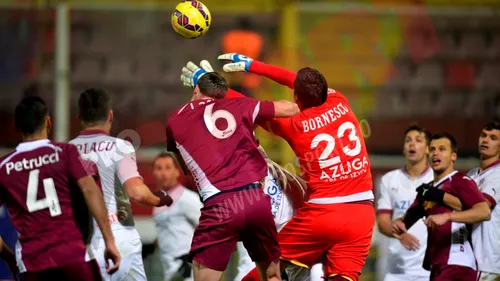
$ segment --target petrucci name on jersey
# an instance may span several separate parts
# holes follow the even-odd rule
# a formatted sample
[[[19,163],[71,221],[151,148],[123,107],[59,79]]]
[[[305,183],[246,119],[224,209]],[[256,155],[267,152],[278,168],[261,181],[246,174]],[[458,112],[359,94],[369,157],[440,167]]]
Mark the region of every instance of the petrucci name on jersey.
[[[346,106],[340,103],[335,106],[329,110],[317,117],[302,121],[303,132],[313,131],[317,129],[325,126],[335,121],[339,118],[347,114],[349,110]]]
[[[14,171],[20,172],[24,170],[30,170],[34,169],[39,168],[45,165],[55,164],[55,163],[59,162],[59,156],[57,150],[55,153],[42,155],[35,158],[28,159],[24,158],[22,160],[14,162],[10,162],[6,163],[6,170],[7,174],[10,174],[11,170],[16,170]]]
[[[329,171],[322,170],[322,173],[320,179],[327,181],[333,181],[349,179],[355,178],[364,174],[368,172],[368,160],[366,156],[361,157],[363,158],[356,158],[350,161],[347,161],[333,166],[329,168]]]

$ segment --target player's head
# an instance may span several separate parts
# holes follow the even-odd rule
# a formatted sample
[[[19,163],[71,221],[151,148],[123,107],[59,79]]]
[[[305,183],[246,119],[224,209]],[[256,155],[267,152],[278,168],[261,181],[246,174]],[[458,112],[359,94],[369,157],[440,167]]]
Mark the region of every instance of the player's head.
[[[454,163],[457,158],[457,143],[455,139],[451,134],[442,132],[432,135],[429,147],[429,161],[432,168],[436,174],[440,174],[446,171],[452,171],[454,168]]]
[[[411,125],[406,129],[405,134],[404,144],[403,151],[406,161],[407,161],[413,164],[419,163],[422,161],[426,161],[427,156],[429,152],[428,146],[430,141],[431,136],[428,131],[416,125]]]
[[[307,67],[299,70],[297,74],[296,78],[294,82],[294,96],[296,102],[302,110],[305,109],[318,106],[323,104],[327,100],[328,86],[325,78],[318,70]]]
[[[163,189],[168,189],[176,186],[180,175],[181,174],[179,165],[175,157],[172,153],[168,152],[162,152],[154,158],[153,167],[153,174],[158,186]]]
[[[51,127],[51,121],[46,104],[40,97],[33,96],[29,96],[22,99],[20,103],[16,106],[14,115],[15,121],[15,127],[18,132],[22,134],[24,140],[38,134],[44,135],[41,137],[47,137],[48,131]]]
[[[193,91],[193,99],[196,100],[207,97],[215,99],[220,99],[224,98],[228,90],[228,86],[227,82],[224,77],[220,74],[215,72],[209,72],[200,77],[196,86]]]
[[[84,128],[89,128],[99,126],[103,126],[108,127],[107,130],[111,129],[111,124],[113,120],[113,112],[111,109],[111,102],[109,94],[105,91],[101,89],[89,88],[84,91],[80,94],[78,102],[78,106],[79,110],[78,117],[81,123]]]
[[[483,128],[479,137],[478,147],[481,159],[487,159],[494,158],[499,159],[500,155],[500,121],[489,121]]]

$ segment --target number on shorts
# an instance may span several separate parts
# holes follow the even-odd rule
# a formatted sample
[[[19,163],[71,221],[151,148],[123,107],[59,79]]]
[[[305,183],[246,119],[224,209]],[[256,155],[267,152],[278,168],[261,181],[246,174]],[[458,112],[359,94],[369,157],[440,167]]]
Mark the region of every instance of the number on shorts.
[[[320,142],[325,141],[327,142],[327,145],[321,154],[318,158],[318,161],[321,169],[323,169],[340,163],[341,161],[340,156],[336,156],[329,158],[330,154],[334,151],[335,147],[336,140],[332,135],[324,133],[320,133],[314,138],[311,143],[311,149],[316,149]],[[356,133],[356,129],[355,125],[351,122],[343,122],[339,127],[337,133],[337,137],[340,138],[344,137],[346,131],[351,129],[349,136],[349,140],[355,142],[355,147],[352,149],[347,146],[343,146],[342,150],[345,155],[353,157],[358,155],[361,151],[361,143],[359,138]]]
[[[234,117],[230,112],[226,110],[220,109],[214,112],[212,112],[214,104],[210,104],[205,107],[204,116],[204,121],[207,128],[211,134],[215,137],[219,139],[225,139],[233,135],[236,129],[236,121]],[[224,130],[219,130],[215,124],[217,119],[223,119],[227,121],[227,128]]]
[[[53,179],[49,178],[43,179],[43,186],[45,193],[46,198],[37,200],[37,196],[39,184],[39,171],[40,170],[36,169],[31,171],[29,175],[29,179],[27,191],[27,199],[26,203],[29,213],[42,210],[48,208],[52,217],[57,216],[62,214],[61,208],[59,202]]]

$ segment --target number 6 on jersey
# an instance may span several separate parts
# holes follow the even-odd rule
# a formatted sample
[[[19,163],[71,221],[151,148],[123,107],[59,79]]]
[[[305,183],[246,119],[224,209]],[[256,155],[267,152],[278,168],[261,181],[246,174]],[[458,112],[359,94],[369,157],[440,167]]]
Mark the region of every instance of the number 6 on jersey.
[[[53,179],[49,178],[43,179],[43,185],[46,197],[43,199],[37,200],[38,189],[39,185],[39,170],[35,169],[30,172],[29,177],[27,192],[27,199],[26,203],[29,213],[49,208],[50,214],[52,217],[57,216],[62,214],[61,208],[59,202]]]

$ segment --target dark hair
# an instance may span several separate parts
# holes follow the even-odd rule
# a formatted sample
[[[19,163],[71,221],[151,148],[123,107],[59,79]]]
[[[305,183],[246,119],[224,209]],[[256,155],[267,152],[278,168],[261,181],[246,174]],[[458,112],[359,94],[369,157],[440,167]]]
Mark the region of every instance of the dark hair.
[[[500,130],[500,121],[494,120],[490,121],[483,127],[483,130],[491,131],[492,130]]]
[[[160,159],[167,158],[171,158],[174,163],[174,165],[177,169],[181,170],[181,168],[176,156],[175,155],[174,153],[167,151],[165,151],[160,153],[154,158],[153,162],[153,166],[155,165],[157,160]]]
[[[15,127],[17,131],[24,135],[31,135],[39,131],[44,127],[45,119],[48,115],[48,109],[44,101],[40,97],[34,96],[30,96],[22,99],[20,103],[16,106],[15,111],[14,117],[15,121]]]
[[[303,109],[318,106],[322,104],[326,101],[328,90],[328,86],[325,78],[318,70],[307,67],[300,69],[297,73],[296,78],[294,82],[295,94],[297,98],[300,102]]]
[[[94,125],[97,123],[101,123],[107,120],[108,116],[108,113],[111,108],[111,103],[109,94],[105,90],[91,88],[87,89],[80,94],[78,102],[79,112],[80,119],[83,124],[88,125]]]
[[[445,132],[440,132],[432,135],[431,140],[436,140],[444,138],[449,140],[451,145],[452,152],[456,153],[458,152],[457,143],[456,139],[450,134]]]
[[[431,136],[432,136],[430,132],[424,128],[421,127],[415,124],[412,125],[410,125],[405,131],[404,136],[406,137],[407,134],[412,131],[416,131],[424,134],[425,140],[428,146],[430,144]]]
[[[224,98],[228,90],[228,85],[225,79],[221,74],[214,72],[210,72],[203,75],[198,81],[198,86],[200,90],[201,94],[216,99],[220,99]]]

